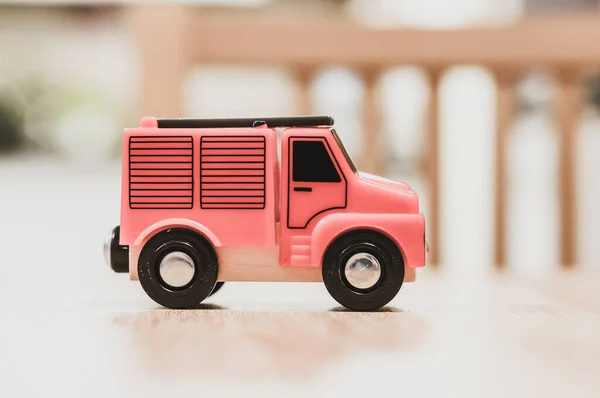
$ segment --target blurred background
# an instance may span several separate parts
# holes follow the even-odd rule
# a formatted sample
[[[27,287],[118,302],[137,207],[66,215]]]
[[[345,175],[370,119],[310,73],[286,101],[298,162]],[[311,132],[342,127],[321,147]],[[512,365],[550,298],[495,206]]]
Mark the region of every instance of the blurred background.
[[[120,186],[120,139],[123,128],[136,126],[142,116],[171,117],[226,117],[324,114],[333,116],[340,135],[360,169],[411,183],[420,194],[423,211],[427,217],[432,264],[449,269],[472,272],[501,267],[517,273],[546,273],[561,267],[597,267],[600,262],[600,179],[597,175],[600,147],[600,85],[595,73],[600,61],[600,8],[597,0],[189,0],[184,2],[40,1],[0,1],[0,192],[3,203],[3,242],[16,242],[15,230],[44,225],[59,236],[71,233],[73,220],[101,214],[100,221],[77,235],[100,255],[101,237],[119,222]]]

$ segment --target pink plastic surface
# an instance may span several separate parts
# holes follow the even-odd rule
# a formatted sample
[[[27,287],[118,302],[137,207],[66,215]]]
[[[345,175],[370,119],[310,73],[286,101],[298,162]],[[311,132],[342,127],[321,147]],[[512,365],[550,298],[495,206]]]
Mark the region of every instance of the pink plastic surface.
[[[281,160],[277,159],[277,134],[274,129],[262,127],[226,129],[159,129],[154,118],[143,118],[140,128],[128,129],[124,133],[121,223],[121,244],[130,246],[132,264],[144,243],[156,233],[167,228],[184,226],[202,233],[214,246],[279,246],[280,266],[320,266],[325,251],[334,238],[352,229],[371,229],[379,231],[397,243],[409,268],[425,266],[425,221],[419,210],[418,196],[405,184],[353,171],[329,128],[288,128],[281,135]],[[295,140],[316,140],[324,143],[341,178],[341,182],[292,182],[289,156],[293,159],[290,143]],[[305,190],[295,191],[295,186]]]

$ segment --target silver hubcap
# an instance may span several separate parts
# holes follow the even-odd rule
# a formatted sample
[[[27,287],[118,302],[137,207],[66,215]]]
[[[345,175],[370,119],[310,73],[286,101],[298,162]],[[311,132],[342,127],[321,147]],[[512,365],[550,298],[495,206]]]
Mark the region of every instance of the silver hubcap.
[[[367,289],[375,285],[379,280],[381,276],[381,266],[378,260],[372,255],[368,253],[361,252],[353,255],[346,263],[345,268],[345,276],[349,283],[354,287],[360,289]]]
[[[164,282],[170,286],[175,287],[182,287],[189,283],[193,278],[195,267],[193,260],[186,254],[182,252],[176,251],[165,256],[161,262],[159,268],[160,275]]]

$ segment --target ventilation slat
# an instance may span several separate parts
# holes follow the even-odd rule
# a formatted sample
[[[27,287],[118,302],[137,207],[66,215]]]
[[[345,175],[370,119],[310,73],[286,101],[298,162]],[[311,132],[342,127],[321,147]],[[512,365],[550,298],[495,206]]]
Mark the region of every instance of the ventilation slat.
[[[159,142],[158,140],[153,142],[134,142],[130,143],[130,149],[142,150],[146,149],[161,150],[190,150],[190,144],[186,142],[177,141],[169,142],[163,141]]]
[[[264,143],[260,142],[251,141],[245,142],[241,142],[230,141],[226,142],[202,142],[202,149],[205,150],[211,149],[218,150],[237,150],[260,149],[264,149]]]

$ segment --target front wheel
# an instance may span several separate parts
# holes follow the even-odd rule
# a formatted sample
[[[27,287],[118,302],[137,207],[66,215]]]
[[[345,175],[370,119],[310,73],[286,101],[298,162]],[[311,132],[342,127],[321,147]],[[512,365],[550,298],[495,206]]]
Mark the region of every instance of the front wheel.
[[[138,264],[138,274],[141,285],[149,297],[157,303],[165,307],[173,309],[184,309],[198,305],[211,294],[215,291],[218,273],[218,262],[216,254],[212,247],[204,238],[189,230],[172,228],[159,233],[146,243],[140,254]]]
[[[346,234],[335,240],[326,252],[322,265],[323,279],[325,286],[332,297],[341,305],[351,310],[358,311],[373,311],[381,308],[388,304],[398,293],[404,281],[404,262],[401,254],[395,243],[381,234],[371,231],[357,231]]]

